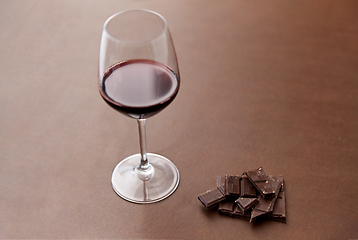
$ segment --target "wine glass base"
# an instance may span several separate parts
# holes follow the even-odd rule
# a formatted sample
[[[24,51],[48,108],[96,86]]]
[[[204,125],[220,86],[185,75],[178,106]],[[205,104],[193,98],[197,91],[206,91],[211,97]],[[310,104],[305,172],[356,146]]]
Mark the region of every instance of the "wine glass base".
[[[141,155],[137,154],[130,156],[121,161],[114,169],[111,180],[113,189],[119,196],[128,201],[136,203],[152,203],[160,201],[171,195],[176,189],[179,183],[179,172],[176,166],[168,159],[158,154],[148,153],[147,155],[149,163],[154,169],[154,173],[151,179],[146,181],[143,181],[138,178],[137,168],[141,159]]]

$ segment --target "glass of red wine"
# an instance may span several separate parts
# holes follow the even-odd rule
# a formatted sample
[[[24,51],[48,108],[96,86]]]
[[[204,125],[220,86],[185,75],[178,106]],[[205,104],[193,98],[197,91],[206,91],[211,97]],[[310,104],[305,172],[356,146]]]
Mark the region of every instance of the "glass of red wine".
[[[128,10],[112,15],[105,23],[103,29],[100,49],[99,70],[99,91],[103,99],[110,107],[127,116],[137,120],[139,129],[140,153],[128,157],[118,163],[113,172],[111,180],[113,188],[117,194],[126,200],[136,203],[153,203],[164,199],[175,191],[179,183],[179,172],[175,164],[165,157],[154,153],[147,153],[146,146],[146,134],[145,129],[146,119],[158,113],[170,104],[177,95],[180,84],[179,70],[173,42],[165,18],[157,13],[147,10]]]

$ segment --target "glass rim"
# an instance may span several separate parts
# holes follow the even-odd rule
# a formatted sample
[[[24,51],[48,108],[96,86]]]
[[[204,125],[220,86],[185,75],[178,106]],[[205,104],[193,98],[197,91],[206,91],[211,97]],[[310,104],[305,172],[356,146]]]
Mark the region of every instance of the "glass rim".
[[[105,22],[103,26],[103,32],[110,38],[114,41],[121,42],[138,42],[136,43],[152,41],[158,38],[164,34],[167,30],[167,28],[168,28],[166,19],[160,14],[154,11],[145,9],[129,9],[131,10],[126,10],[118,12],[110,16]],[[159,33],[156,37],[147,40],[139,41],[129,41],[121,40],[111,35],[107,30],[107,26],[111,20],[112,20],[116,17],[124,13],[131,12],[135,12],[133,11],[141,12],[145,12],[153,14],[157,16],[164,22],[164,26],[163,31]]]

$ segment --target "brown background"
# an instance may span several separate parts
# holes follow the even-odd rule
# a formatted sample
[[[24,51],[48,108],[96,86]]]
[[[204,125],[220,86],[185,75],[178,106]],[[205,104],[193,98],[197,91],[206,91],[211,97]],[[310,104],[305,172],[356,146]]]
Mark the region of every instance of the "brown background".
[[[310,1],[260,1],[156,0],[148,1],[106,0],[102,1],[76,0],[55,1],[39,0],[0,0],[0,7],[0,230],[0,238],[37,238],[195,239],[358,239],[358,174],[358,1]],[[120,160],[139,151],[138,135],[136,121],[114,111],[103,102],[97,90],[97,71],[100,38],[104,21],[115,12],[133,8],[145,8],[159,12],[167,18],[175,44],[179,61],[182,84],[179,94],[172,104],[160,114],[147,121],[148,151],[162,154],[175,162],[180,171],[181,181],[178,190],[167,199],[158,203],[147,205],[132,204],[118,197],[111,188],[110,178],[112,170]],[[270,174],[281,174],[285,177],[287,202],[287,224],[276,222],[251,223],[205,210],[196,196],[215,186],[217,174],[237,174],[261,166]]]

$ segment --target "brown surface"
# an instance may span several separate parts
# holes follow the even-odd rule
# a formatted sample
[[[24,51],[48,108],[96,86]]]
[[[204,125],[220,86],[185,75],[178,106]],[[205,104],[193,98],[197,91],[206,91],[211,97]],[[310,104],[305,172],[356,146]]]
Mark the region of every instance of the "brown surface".
[[[236,1],[179,0],[125,1],[90,1],[86,0],[48,1],[25,1],[1,0],[0,5],[0,70],[2,82],[0,89],[0,238],[119,238],[236,239],[240,237],[245,239],[358,239],[357,217],[358,181],[358,1]],[[175,162],[181,172],[181,180],[178,190],[165,201],[148,205],[138,205],[127,202],[118,197],[111,188],[110,175],[119,160],[139,151],[136,122],[114,111],[104,103],[97,91],[97,66],[102,24],[112,13],[131,8],[145,8],[160,12],[167,18],[175,43],[181,71],[182,85],[178,96],[172,104],[160,114],[147,121],[148,151],[163,154]],[[237,173],[263,166],[267,174],[284,176],[287,201],[287,223],[265,222],[257,225],[206,210],[196,196],[216,186],[216,176]]]

